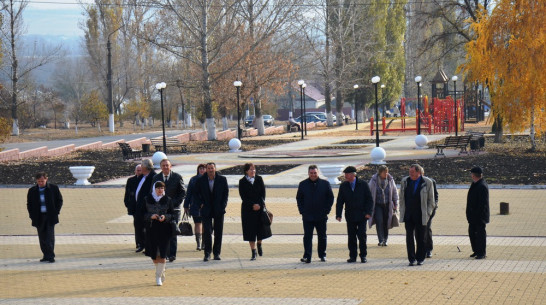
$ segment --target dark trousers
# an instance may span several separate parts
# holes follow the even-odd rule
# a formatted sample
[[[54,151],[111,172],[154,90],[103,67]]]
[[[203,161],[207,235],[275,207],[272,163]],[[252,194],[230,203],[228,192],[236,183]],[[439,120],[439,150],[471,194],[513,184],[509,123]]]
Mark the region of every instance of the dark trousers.
[[[386,244],[388,237],[388,222],[389,210],[388,212],[389,207],[387,205],[377,204],[375,205],[374,218],[379,242],[385,242]]]
[[[412,221],[405,221],[406,237],[406,243],[408,259],[411,262],[420,261],[424,261],[425,257],[425,238],[426,226],[421,225],[421,223],[416,223]],[[415,240],[417,244],[417,250],[415,250]]]
[[[367,247],[366,243],[367,243],[366,227],[367,221],[363,220],[361,221],[352,222],[347,222],[348,241],[349,255],[351,259],[356,259],[357,253],[357,238],[359,243],[360,257],[363,258],[367,256]]]
[[[478,256],[486,256],[486,224],[482,223],[469,223],[469,236],[472,249],[474,253]]]
[[[37,232],[38,234],[40,247],[43,254],[43,259],[52,259],[55,257],[54,248],[55,244],[54,225],[50,224],[47,219],[47,215],[43,212],[40,216],[39,224],[37,228]]]
[[[316,228],[316,230],[318,241],[318,245],[317,249],[319,258],[326,257],[327,237],[326,232],[327,228],[326,224],[328,219],[312,221],[303,221],[304,235],[303,239],[304,247],[304,258],[311,259],[312,255],[312,246],[313,232]]]
[[[172,236],[169,242],[169,249],[167,255],[167,257],[176,257],[177,249],[177,236]]]
[[[135,238],[136,246],[139,247],[145,247],[145,222],[144,224],[143,216],[137,215],[133,215],[133,223],[135,231]]]
[[[427,223],[426,233],[425,242],[425,248],[426,252],[432,251],[433,249],[433,243],[432,236],[431,223],[434,216],[435,216],[435,210],[434,209]]]
[[[221,251],[223,230],[224,218],[223,214],[219,216],[209,217],[202,217],[203,229],[203,233],[202,237],[204,246],[205,255],[210,255],[211,250],[214,256],[220,255]],[[212,233],[214,230],[214,246],[212,243]]]

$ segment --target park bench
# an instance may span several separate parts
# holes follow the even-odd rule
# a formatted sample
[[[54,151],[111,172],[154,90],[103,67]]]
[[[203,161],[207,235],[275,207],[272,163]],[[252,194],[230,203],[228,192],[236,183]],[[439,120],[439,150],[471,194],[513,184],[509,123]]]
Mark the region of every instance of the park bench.
[[[181,142],[177,139],[173,138],[166,138],[166,143],[167,148],[174,147],[180,147],[180,149],[183,153],[187,153],[187,148],[186,144]],[[163,149],[163,138],[161,137],[159,138],[154,138],[150,139],[151,143],[155,148],[156,151],[162,151]]]
[[[468,131],[467,130],[466,134],[471,136],[470,144],[470,148],[472,152],[476,152],[481,150],[483,149],[485,145],[485,141],[484,132]]]
[[[468,155],[467,147],[469,144],[472,137],[471,135],[466,135],[462,136],[450,136],[446,137],[443,144],[440,144],[436,145],[437,151],[435,157],[437,156],[441,156],[441,155],[445,157],[445,153],[444,155],[443,150],[445,148],[451,148],[460,149],[459,154],[463,153],[467,153]]]
[[[121,149],[123,157],[123,160],[139,158],[143,157],[142,156],[142,151],[137,149],[133,149],[128,143],[122,142],[118,142],[119,146]]]

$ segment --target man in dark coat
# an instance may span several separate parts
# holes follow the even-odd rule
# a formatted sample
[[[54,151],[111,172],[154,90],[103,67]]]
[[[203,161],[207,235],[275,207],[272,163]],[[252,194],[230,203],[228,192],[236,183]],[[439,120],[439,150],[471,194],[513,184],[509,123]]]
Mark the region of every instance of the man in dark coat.
[[[157,174],[153,177],[152,185],[155,185],[155,182],[160,181],[165,182],[165,194],[170,198],[171,198],[174,209],[174,217],[171,221],[178,223],[180,219],[181,204],[184,199],[186,193],[183,179],[181,175],[171,170],[172,168],[171,162],[167,159],[162,159],[160,163],[161,172]],[[177,236],[171,236],[169,250],[167,254],[169,262],[176,260],[177,246]]]
[[[137,228],[138,224],[137,223],[143,221],[135,216],[136,206],[136,198],[135,196],[138,185],[142,176],[142,172],[140,163],[135,168],[135,175],[127,179],[127,182],[125,188],[124,204],[126,205],[128,215],[133,216],[133,223],[135,230],[135,236],[136,250],[140,247],[139,241],[137,237]]]
[[[466,215],[469,226],[469,237],[473,253],[469,256],[478,259],[484,259],[486,256],[486,224],[489,223],[490,218],[489,199],[489,193],[488,186],[483,177],[483,170],[479,167],[475,167],[471,169],[471,177],[473,181],[469,189],[467,197]]]
[[[27,209],[33,226],[37,228],[40,246],[43,256],[40,262],[46,262],[55,263],[55,255],[54,251],[55,241],[54,227],[59,221],[58,217],[63,204],[63,199],[61,194],[57,185],[53,184],[47,182],[48,178],[46,172],[40,172],[35,175],[37,184],[29,189],[27,195]]]
[[[212,162],[208,162],[206,168],[206,174],[198,179],[195,186],[195,192],[194,203],[201,207],[201,211],[203,226],[203,243],[205,248],[204,261],[209,261],[211,252],[214,254],[214,260],[221,260],[221,251],[223,230],[224,216],[227,205],[229,191],[226,177],[216,174],[216,165]],[[214,247],[212,244],[212,231],[214,231]]]
[[[302,216],[304,235],[303,239],[304,247],[304,255],[301,261],[307,263],[311,263],[312,251],[312,247],[313,231],[316,229],[318,241],[318,255],[322,262],[326,261],[327,236],[326,234],[328,214],[330,213],[334,200],[334,196],[329,182],[323,179],[319,178],[317,165],[310,165],[308,169],[308,174],[309,178],[304,180],[299,183],[296,199],[299,212]]]
[[[151,159],[143,159],[141,163],[142,175],[140,179],[139,183],[135,192],[136,205],[135,214],[135,218],[137,218],[137,222],[135,226],[135,234],[137,236],[139,247],[136,251],[137,253],[143,251],[145,248],[145,219],[144,221],[145,206],[146,202],[145,197],[151,193],[152,188],[152,184],[153,178],[156,174],[153,167],[153,163]]]
[[[336,208],[336,218],[339,222],[342,219],[341,214],[343,210],[343,206],[345,203],[345,216],[347,225],[349,256],[348,263],[356,262],[357,250],[357,237],[359,242],[359,246],[361,263],[367,263],[367,248],[366,244],[367,240],[366,229],[367,220],[371,218],[373,207],[373,201],[371,192],[367,182],[357,178],[356,172],[356,168],[352,166],[348,166],[344,171],[345,180],[340,186],[337,199]]]

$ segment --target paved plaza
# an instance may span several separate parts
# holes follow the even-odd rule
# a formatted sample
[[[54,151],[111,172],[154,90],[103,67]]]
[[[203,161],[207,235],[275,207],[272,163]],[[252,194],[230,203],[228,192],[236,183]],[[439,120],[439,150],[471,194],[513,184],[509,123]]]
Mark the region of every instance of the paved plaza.
[[[221,261],[202,262],[203,252],[196,251],[194,237],[179,237],[177,261],[167,264],[166,282],[160,287],[155,286],[154,268],[150,259],[134,251],[132,218],[126,215],[123,199],[125,178],[103,183],[99,186],[81,188],[62,186],[64,204],[56,230],[56,263],[38,263],[41,256],[35,229],[31,227],[26,208],[26,187],[0,187],[0,304],[279,304],[543,304],[546,297],[546,189],[518,187],[504,188],[492,186],[490,193],[491,209],[491,222],[487,227],[488,237],[487,260],[469,259],[471,253],[465,216],[467,186],[440,186],[439,208],[433,222],[434,242],[433,256],[422,266],[409,267],[406,255],[404,228],[391,229],[388,247],[378,247],[375,227],[368,230],[368,264],[349,264],[345,222],[337,222],[333,211],[328,222],[328,262],[321,262],[314,251],[312,264],[299,263],[303,251],[301,218],[297,210],[295,198],[297,183],[306,177],[306,168],[309,163],[359,165],[369,162],[369,149],[364,149],[362,154],[322,158],[278,158],[274,156],[289,151],[304,151],[305,147],[300,143],[252,152],[267,156],[246,158],[236,154],[211,154],[172,156],[176,171],[181,173],[187,182],[197,163],[211,160],[217,162],[220,168],[251,161],[261,164],[303,164],[286,172],[265,177],[268,208],[274,212],[273,237],[264,241],[264,256],[251,262],[249,245],[242,240],[240,214],[240,198],[234,185],[241,176],[229,176],[230,190]],[[402,137],[391,143],[386,152],[395,158],[425,158],[433,156],[434,151],[420,151],[408,146],[413,137]],[[510,202],[510,215],[499,215],[500,201]],[[307,140],[307,146],[313,146],[312,140],[323,145],[340,139],[324,138]]]

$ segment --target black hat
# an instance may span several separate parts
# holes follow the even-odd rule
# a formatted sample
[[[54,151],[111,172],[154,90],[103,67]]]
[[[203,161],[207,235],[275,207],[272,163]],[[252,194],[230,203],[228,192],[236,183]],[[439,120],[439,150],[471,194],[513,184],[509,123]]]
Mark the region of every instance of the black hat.
[[[481,167],[475,166],[477,167],[473,167],[470,171],[472,173],[481,175],[482,173],[483,175],[483,171]]]
[[[353,166],[350,166],[346,167],[343,171],[343,173],[356,173],[357,171],[355,167]]]

